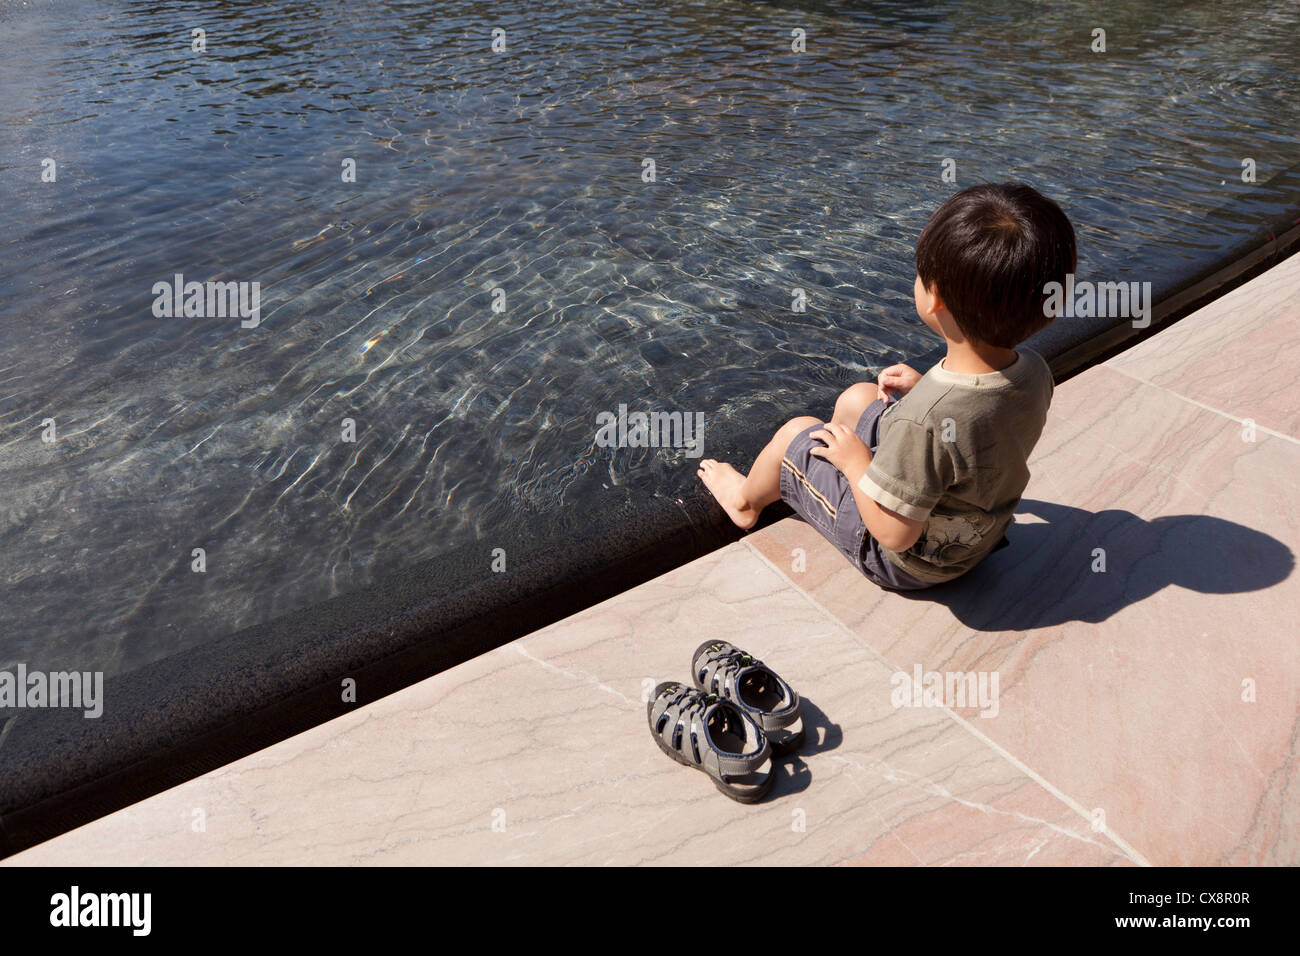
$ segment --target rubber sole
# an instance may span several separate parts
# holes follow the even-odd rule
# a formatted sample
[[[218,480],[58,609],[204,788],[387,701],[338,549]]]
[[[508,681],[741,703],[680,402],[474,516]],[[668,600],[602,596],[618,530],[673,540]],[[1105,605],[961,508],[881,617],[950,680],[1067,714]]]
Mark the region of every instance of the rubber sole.
[[[710,774],[707,768],[688,760],[665,742],[662,735],[655,731],[653,716],[654,703],[660,695],[656,687],[656,692],[647,706],[647,720],[652,737],[661,750],[675,761],[689,768],[694,769],[705,774],[720,792],[737,802],[744,804],[753,804],[762,800],[770,791],[775,780],[774,766],[769,769],[766,781],[752,790],[736,791]]]

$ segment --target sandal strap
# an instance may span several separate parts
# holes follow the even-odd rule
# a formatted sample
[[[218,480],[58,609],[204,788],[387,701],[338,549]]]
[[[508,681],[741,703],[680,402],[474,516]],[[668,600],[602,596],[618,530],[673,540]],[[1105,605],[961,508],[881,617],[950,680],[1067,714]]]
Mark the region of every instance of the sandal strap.
[[[739,756],[719,753],[714,751],[717,761],[717,766],[720,773],[735,776],[739,776],[751,773],[758,769],[768,758],[770,754],[770,746],[765,738],[759,750],[749,755]]]
[[[719,688],[717,692],[737,703],[742,709],[750,710],[740,696],[738,685],[745,675],[754,670],[761,670],[790,694],[784,712],[773,713],[753,710],[762,730],[780,729],[793,723],[799,718],[799,696],[780,677],[760,660],[725,642],[719,642],[717,651],[710,647],[697,662],[697,668],[705,671],[703,682],[707,688],[712,689],[716,682]]]
[[[729,696],[735,697],[735,680],[741,669],[752,664],[762,664],[737,648],[724,642],[720,642],[706,650],[703,656],[704,683],[706,688],[715,693],[730,692]]]
[[[730,701],[686,685],[679,685],[676,692],[662,694],[657,698],[653,716],[656,726],[661,717],[666,714],[668,718],[659,734],[671,744],[677,726],[682,726],[682,733],[675,750],[693,763],[710,768],[715,774],[744,775],[755,771],[770,756],[770,745],[756,722]],[[713,712],[721,707],[727,707],[745,729],[745,738],[761,742],[759,748],[749,754],[735,754],[719,750],[713,741],[708,729]],[[696,760],[695,749],[687,745],[694,732],[700,756]]]
[[[699,733],[706,721],[709,699],[695,688],[685,685],[678,685],[677,691],[660,695],[656,702],[656,709],[653,714],[655,725],[666,714],[668,718],[659,734],[671,744],[678,726],[682,727],[682,734],[674,749],[693,763],[700,763],[705,758],[705,752],[711,750],[705,737]],[[700,747],[701,757],[697,762],[694,748],[687,747],[692,732],[696,733],[697,743],[706,745]]]
[[[735,775],[743,775],[753,772],[767,760],[770,754],[770,745],[756,722],[731,702],[721,698],[714,698],[714,703],[707,708],[704,716],[702,737],[708,752],[716,763],[717,770],[722,774]],[[715,710],[726,707],[738,719],[745,730],[745,739],[759,743],[757,749],[749,753],[737,754],[719,750],[713,742],[708,729],[710,718]]]

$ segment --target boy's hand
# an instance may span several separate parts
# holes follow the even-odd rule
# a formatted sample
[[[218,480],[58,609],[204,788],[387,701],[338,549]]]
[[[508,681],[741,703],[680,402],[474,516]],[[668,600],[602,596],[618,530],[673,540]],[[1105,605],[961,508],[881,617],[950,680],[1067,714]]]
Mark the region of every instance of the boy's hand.
[[[895,395],[899,397],[907,394],[922,377],[920,373],[905,364],[896,364],[883,370],[878,377],[878,385],[881,392]],[[886,395],[882,393],[881,397],[887,400]]]
[[[869,448],[855,432],[844,425],[832,422],[825,425],[822,429],[810,433],[810,437],[827,443],[825,448],[815,446],[810,449],[810,454],[823,458],[833,465],[852,482],[857,482],[870,464],[872,457]]]

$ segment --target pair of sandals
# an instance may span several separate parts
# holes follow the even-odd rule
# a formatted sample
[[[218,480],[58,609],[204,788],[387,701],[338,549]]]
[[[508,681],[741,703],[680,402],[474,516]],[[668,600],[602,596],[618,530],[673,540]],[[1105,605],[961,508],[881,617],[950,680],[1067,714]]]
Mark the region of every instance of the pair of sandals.
[[[796,751],[805,740],[799,696],[788,684],[763,663],[726,641],[707,641],[692,654],[693,686],[672,682],[659,683],[647,707],[650,730],[657,744],[666,754],[681,763],[707,773],[721,792],[741,803],[756,803],[770,791],[775,779],[772,760]]]

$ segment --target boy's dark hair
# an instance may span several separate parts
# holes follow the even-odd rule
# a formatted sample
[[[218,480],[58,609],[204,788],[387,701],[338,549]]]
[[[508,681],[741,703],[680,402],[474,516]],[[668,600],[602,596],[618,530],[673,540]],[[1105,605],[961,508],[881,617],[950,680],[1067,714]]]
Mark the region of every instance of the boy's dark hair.
[[[1067,273],[1073,273],[1078,262],[1073,227],[1061,207],[1026,184],[982,184],[962,190],[946,200],[927,222],[916,245],[916,271],[927,288],[937,292],[966,338],[1009,349],[1047,326],[1054,318],[1045,309],[1048,282],[1065,283]]]

